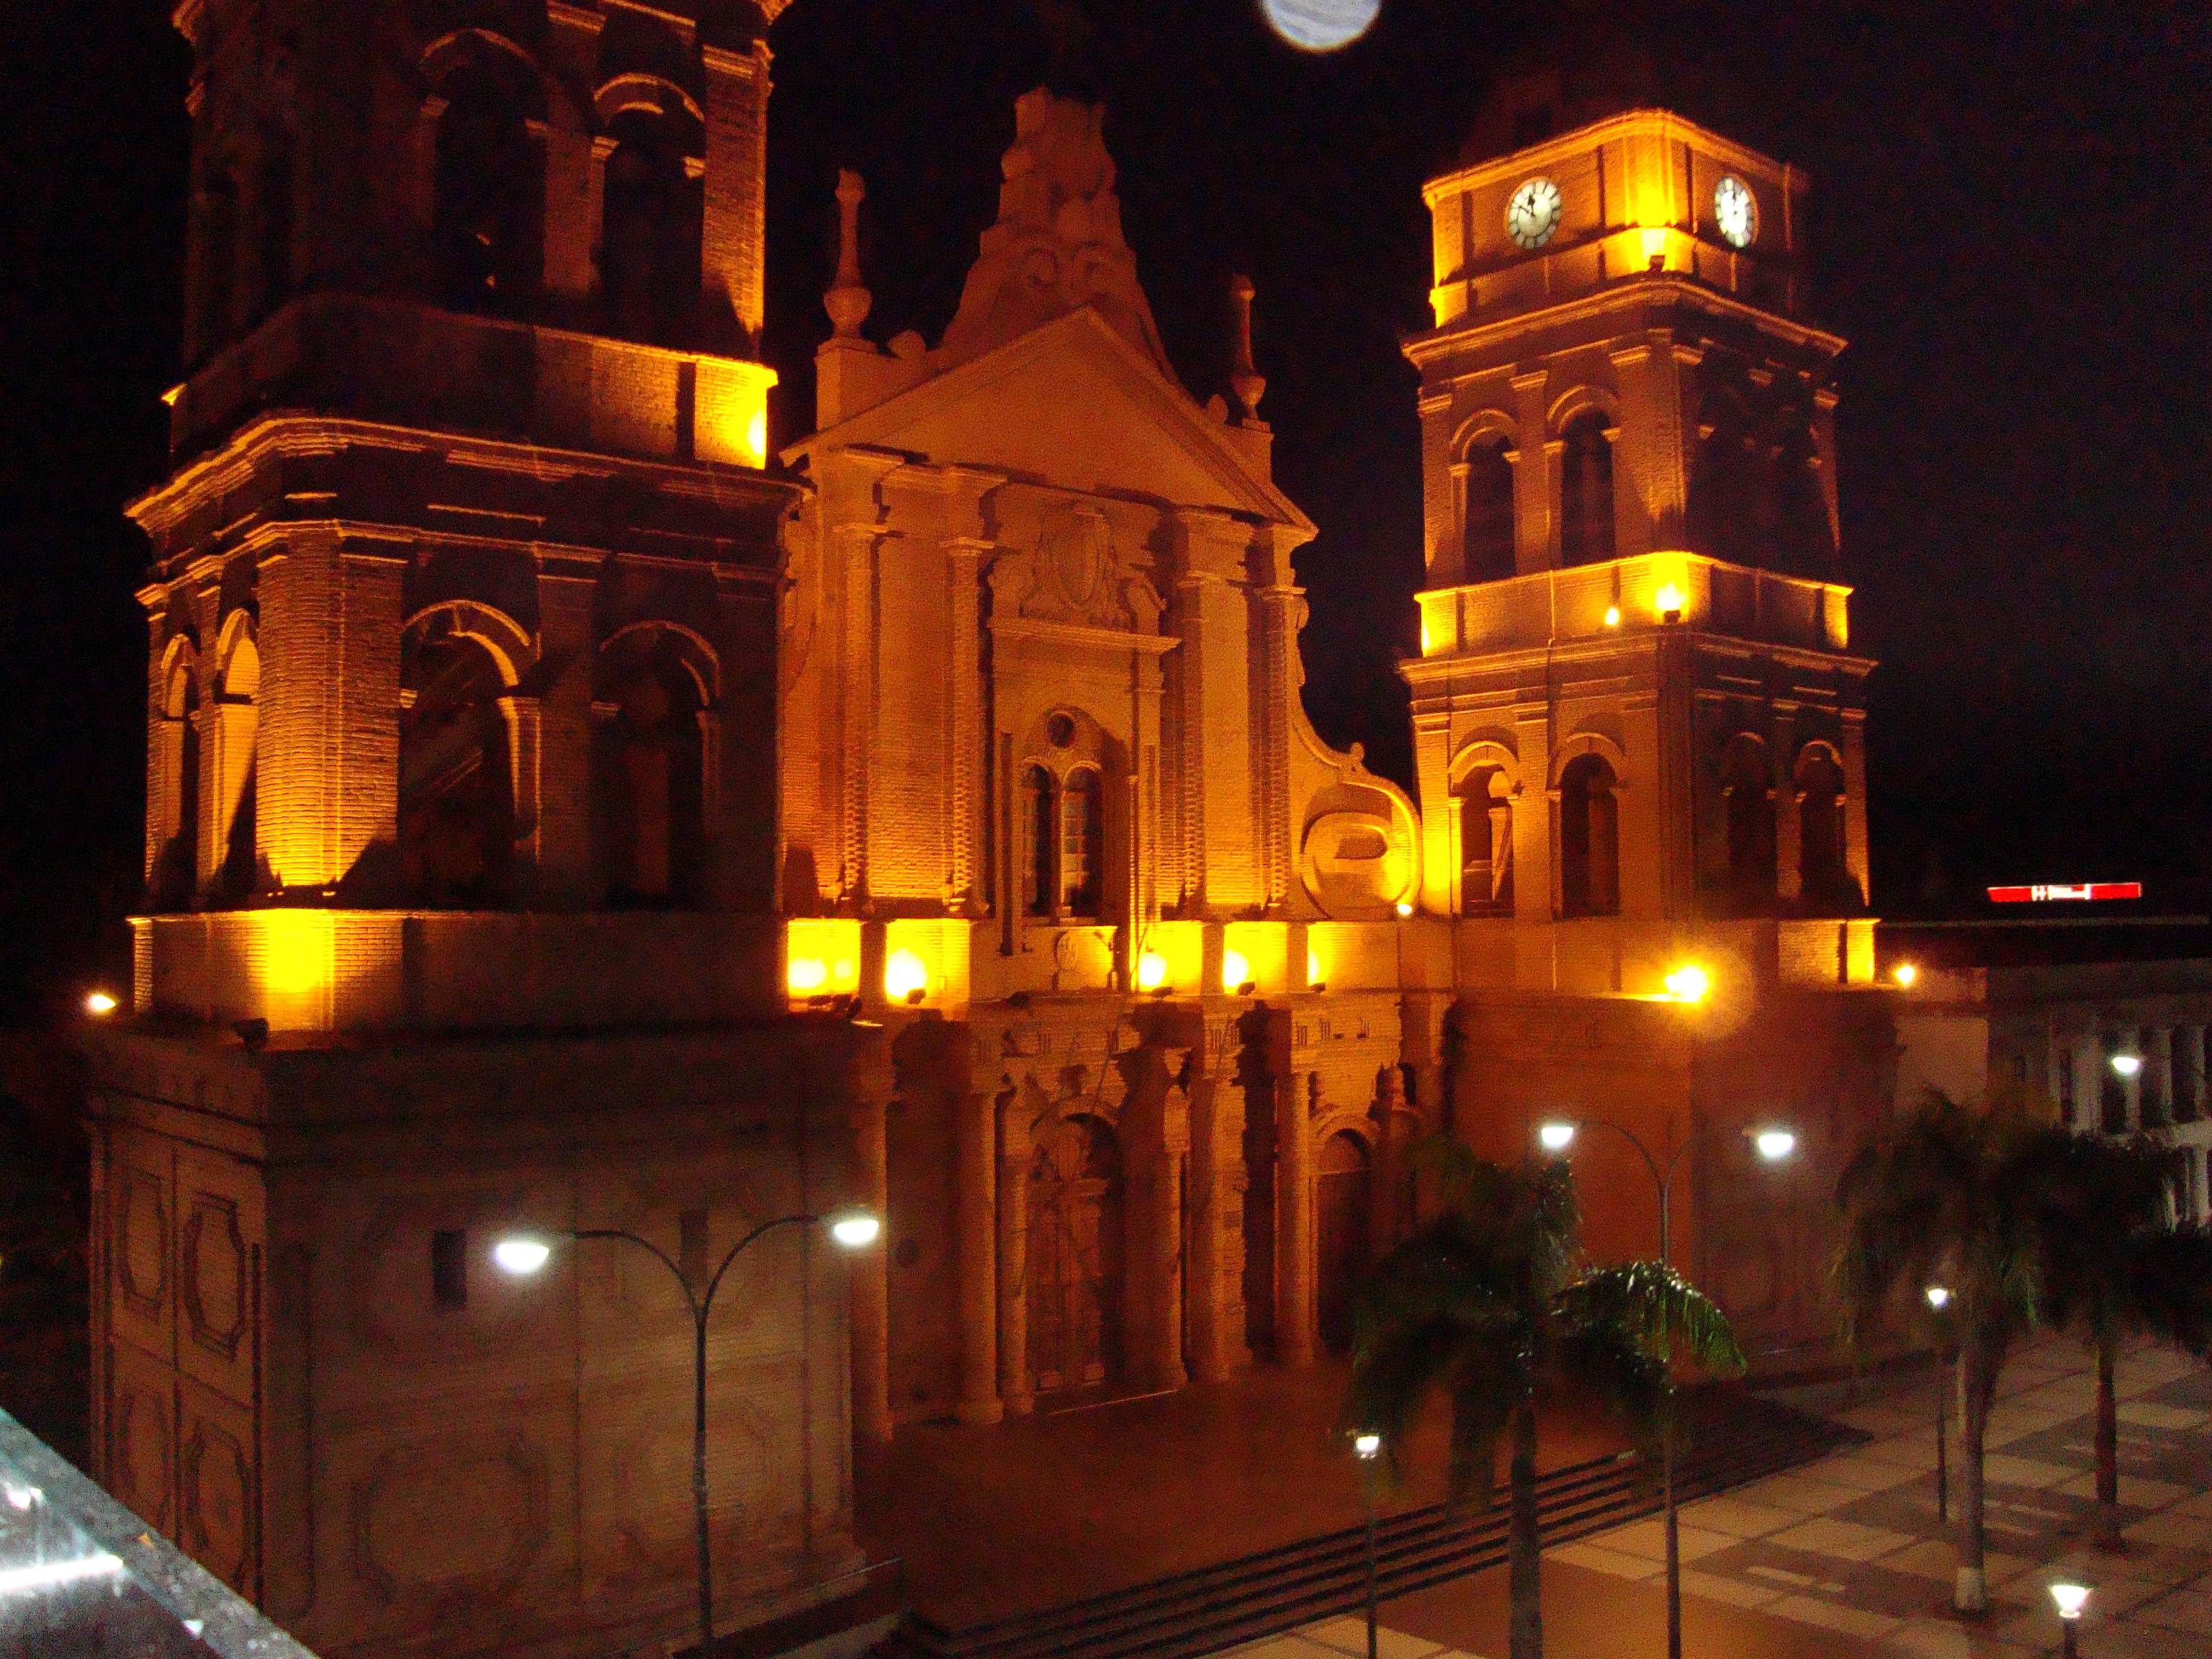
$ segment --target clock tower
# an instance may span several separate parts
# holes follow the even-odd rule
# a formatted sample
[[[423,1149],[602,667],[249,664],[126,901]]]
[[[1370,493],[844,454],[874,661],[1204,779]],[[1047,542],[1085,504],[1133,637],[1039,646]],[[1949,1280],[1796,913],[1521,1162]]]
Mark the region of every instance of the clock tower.
[[[1805,174],[1614,86],[1592,89],[1553,70],[1506,81],[1485,111],[1465,163],[1430,181],[1436,326],[1406,348],[1421,375],[1425,566],[1419,656],[1408,663],[1424,832],[1424,909],[1462,919],[1461,957],[1477,983],[1533,991],[1656,993],[1680,960],[1719,954],[1765,984],[1862,984],[1871,975],[1863,731],[1868,660],[1850,651],[1848,588],[1838,582],[1832,365],[1844,343],[1809,317],[1804,276]]]

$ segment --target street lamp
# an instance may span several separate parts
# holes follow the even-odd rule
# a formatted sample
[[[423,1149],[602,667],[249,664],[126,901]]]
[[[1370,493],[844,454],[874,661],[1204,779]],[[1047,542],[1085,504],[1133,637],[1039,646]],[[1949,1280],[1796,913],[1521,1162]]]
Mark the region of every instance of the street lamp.
[[[1353,1440],[1353,1449],[1361,1463],[1366,1525],[1366,1590],[1365,1613],[1368,1659],[1377,1659],[1377,1584],[1378,1576],[1377,1528],[1375,1464],[1382,1445],[1380,1435],[1370,1431],[1358,1434]]]
[[[499,1239],[491,1251],[493,1262],[503,1272],[520,1279],[542,1272],[552,1257],[554,1240],[616,1239],[643,1249],[669,1270],[684,1295],[695,1323],[695,1426],[692,1486],[695,1514],[701,1659],[712,1652],[713,1626],[708,1492],[707,1476],[707,1364],[708,1319],[714,1298],[729,1267],[747,1248],[767,1233],[781,1226],[823,1224],[836,1244],[848,1250],[866,1247],[880,1237],[881,1223],[874,1214],[853,1208],[827,1217],[789,1215],[761,1224],[746,1235],[725,1255],[709,1279],[703,1295],[696,1291],[678,1264],[658,1246],[637,1234],[613,1228],[519,1232]]]
[[[2140,1055],[2130,1053],[2121,1053],[2112,1055],[2109,1064],[2116,1073],[2124,1079],[2132,1079],[2141,1073],[2143,1062]]]
[[[2074,1582],[2057,1582],[2050,1585],[2050,1591],[2062,1622],[2062,1659],[2078,1659],[2076,1632],[2083,1607],[2090,1593],[2089,1587]]]
[[[104,989],[94,989],[83,999],[83,1006],[87,1012],[95,1018],[104,1018],[114,1012],[118,1006],[118,1000]]]
[[[1939,1524],[1948,1524],[1948,1476],[1945,1419],[1945,1396],[1948,1381],[1942,1370],[1947,1359],[1944,1346],[1939,1342],[1939,1382],[1936,1398],[1936,1479]],[[1924,1292],[1929,1307],[1940,1317],[1952,1298],[1952,1291],[1942,1285],[1929,1285]]]
[[[1654,1180],[1658,1205],[1660,1259],[1662,1267],[1670,1266],[1672,1182],[1685,1155],[1698,1142],[1694,1133],[1670,1153],[1663,1166],[1639,1136],[1623,1126],[1602,1118],[1548,1121],[1538,1127],[1539,1142],[1547,1152],[1562,1155],[1571,1148],[1582,1127],[1597,1127],[1611,1130],[1625,1138],[1641,1157]],[[1662,1427],[1663,1525],[1665,1546],[1668,1659],[1681,1659],[1680,1570],[1678,1522],[1674,1488],[1674,1430],[1671,1412]],[[1743,1131],[1760,1158],[1770,1163],[1784,1161],[1796,1152],[1797,1138],[1793,1130],[1777,1125]],[[1670,975],[1668,988],[1685,1000],[1696,1000],[1683,994],[1688,987],[1676,988]]]

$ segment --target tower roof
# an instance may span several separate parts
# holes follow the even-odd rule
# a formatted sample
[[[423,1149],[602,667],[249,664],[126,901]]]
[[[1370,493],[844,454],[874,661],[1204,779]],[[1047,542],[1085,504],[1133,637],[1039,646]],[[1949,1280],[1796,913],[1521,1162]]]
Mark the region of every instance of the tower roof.
[[[1697,59],[1668,49],[1668,35],[1641,21],[1634,4],[1575,5],[1503,64],[1491,92],[1479,109],[1455,161],[1462,167],[1487,161],[1613,115],[1636,109],[1664,108],[1700,121],[1711,119]]]

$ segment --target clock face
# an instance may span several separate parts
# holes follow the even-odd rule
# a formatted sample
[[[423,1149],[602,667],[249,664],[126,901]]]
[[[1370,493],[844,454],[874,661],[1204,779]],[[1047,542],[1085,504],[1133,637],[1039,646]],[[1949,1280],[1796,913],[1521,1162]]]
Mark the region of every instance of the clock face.
[[[1561,197],[1558,185],[1548,178],[1536,177],[1525,182],[1514,191],[1507,207],[1506,225],[1510,239],[1523,250],[1534,250],[1546,245],[1555,233],[1560,221]]]
[[[1747,184],[1731,174],[1722,179],[1716,187],[1713,201],[1715,222],[1722,237],[1731,246],[1739,249],[1749,246],[1758,235],[1758,215],[1756,201]]]

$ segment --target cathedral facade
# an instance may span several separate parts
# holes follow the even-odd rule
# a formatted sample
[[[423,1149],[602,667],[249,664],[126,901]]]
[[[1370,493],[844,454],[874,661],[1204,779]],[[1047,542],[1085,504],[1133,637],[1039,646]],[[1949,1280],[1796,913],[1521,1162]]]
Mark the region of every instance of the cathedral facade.
[[[135,1018],[98,1046],[95,1443],[107,1484],[320,1650],[586,1655],[682,1632],[691,1617],[682,1299],[641,1256],[579,1241],[528,1285],[490,1271],[489,1243],[514,1228],[634,1231],[693,1275],[756,1224],[860,1200],[884,1217],[884,1248],[846,1262],[794,1229],[745,1258],[710,1352],[719,1606],[741,1624],[827,1595],[852,1572],[852,1443],[945,1416],[981,1426],[1057,1397],[1178,1388],[1343,1346],[1359,1275],[1421,1211],[1417,1143],[1440,1132],[1513,1159],[1549,1117],[1601,1117],[1691,1161],[1674,1202],[1676,1256],[1779,1367],[1821,1332],[1820,1217],[1839,1159],[1891,1097],[1895,1028],[1870,976],[1861,688],[1835,555],[1832,337],[1805,314],[1801,175],[1677,117],[1510,81],[1467,165],[1433,179],[1435,327],[1407,344],[1421,376],[1427,571],[1413,659],[1414,796],[1320,739],[1303,709],[1296,554],[1318,531],[1274,482],[1244,282],[1233,397],[1194,398],[1160,347],[1097,109],[1038,90],[1018,101],[994,221],[942,337],[872,341],[851,174],[812,432],[771,454],[759,342],[769,5],[193,0],[195,165],[185,380],[173,395],[173,473],[131,509],[149,536],[147,913],[136,919]],[[1596,1134],[1577,1154],[1600,1255],[1653,1249],[1643,1165]],[[1802,1138],[1794,1167],[1755,1170],[1739,1132],[1786,1120]]]

